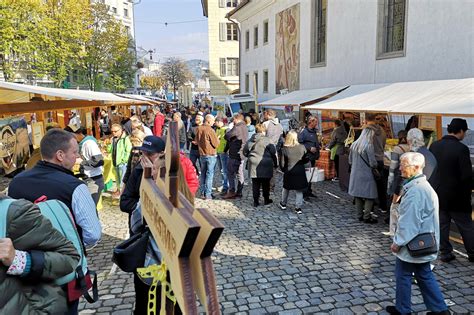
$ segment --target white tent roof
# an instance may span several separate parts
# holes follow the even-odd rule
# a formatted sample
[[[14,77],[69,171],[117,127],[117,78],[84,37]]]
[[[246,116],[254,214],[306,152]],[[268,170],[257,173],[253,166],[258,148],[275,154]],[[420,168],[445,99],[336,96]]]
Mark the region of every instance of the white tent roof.
[[[332,88],[314,89],[302,90],[294,91],[287,94],[282,95],[273,99],[265,101],[259,104],[259,106],[264,106],[268,105],[277,106],[289,106],[291,105],[296,106],[300,106],[313,104],[319,101],[320,99],[328,96],[346,88],[347,87],[334,87]]]
[[[6,82],[0,82],[0,104],[23,103],[29,102],[35,94],[40,95],[44,101],[63,100],[99,101],[104,103],[104,105],[123,104],[143,104],[147,102],[153,102],[150,100],[142,100],[135,98],[133,99],[121,97],[112,93],[100,92],[81,90],[67,89],[51,88],[14,83]]]
[[[382,84],[354,85],[332,97],[320,103],[304,107],[304,109],[351,111],[364,111],[420,114],[436,114],[450,116],[474,116],[474,78],[469,78],[465,79],[428,81],[405,82]]]

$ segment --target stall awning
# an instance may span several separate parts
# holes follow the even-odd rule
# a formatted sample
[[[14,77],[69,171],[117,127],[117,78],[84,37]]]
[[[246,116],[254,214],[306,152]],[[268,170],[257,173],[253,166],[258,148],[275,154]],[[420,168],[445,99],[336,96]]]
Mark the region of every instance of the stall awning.
[[[6,82],[0,82],[0,114],[12,114],[25,112],[83,108],[100,106],[121,105],[145,105],[155,103],[151,100],[138,98],[127,98],[111,93],[80,90],[51,88],[14,83]]]
[[[316,89],[300,90],[291,92],[287,94],[282,95],[273,99],[265,101],[259,104],[259,106],[299,106],[310,105],[318,102],[348,87],[346,86],[342,87],[326,88],[320,89]]]
[[[316,104],[303,107],[307,109],[349,111],[363,111],[417,114],[433,114],[449,116],[474,116],[474,78],[469,78],[465,79],[426,81],[405,82],[382,84],[354,85],[328,99]]]

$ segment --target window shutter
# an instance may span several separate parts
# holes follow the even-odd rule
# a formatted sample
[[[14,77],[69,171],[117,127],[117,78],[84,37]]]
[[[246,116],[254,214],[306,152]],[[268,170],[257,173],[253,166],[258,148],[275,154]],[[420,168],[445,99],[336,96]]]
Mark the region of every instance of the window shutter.
[[[225,41],[226,39],[227,32],[226,27],[226,23],[219,23],[219,40],[221,41]]]
[[[225,4],[226,0],[219,0],[219,6],[220,8],[224,8],[226,4],[226,2]]]
[[[226,58],[220,58],[220,75],[221,77],[225,77],[226,75]]]

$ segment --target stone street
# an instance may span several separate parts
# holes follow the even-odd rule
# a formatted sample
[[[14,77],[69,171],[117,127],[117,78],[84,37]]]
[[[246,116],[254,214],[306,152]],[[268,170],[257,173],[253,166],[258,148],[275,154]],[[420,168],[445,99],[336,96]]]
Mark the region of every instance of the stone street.
[[[244,197],[240,200],[227,201],[215,200],[208,202],[198,199],[196,207],[207,207],[226,227],[213,255],[218,284],[218,290],[223,313],[257,314],[274,313],[284,314],[319,313],[341,314],[384,313],[385,306],[393,303],[395,295],[394,266],[395,259],[388,250],[392,240],[382,233],[388,228],[382,223],[367,225],[358,221],[351,198],[340,190],[336,183],[325,182],[313,184],[319,199],[305,203],[302,216],[291,212],[291,198],[287,210],[283,211],[277,206],[280,196],[274,196],[274,205],[253,207],[250,186],[244,188]],[[100,213],[104,231],[102,242],[89,252],[91,267],[99,273],[100,301],[94,304],[80,303],[81,314],[131,314],[134,302],[133,276],[119,270],[111,261],[111,248],[127,236],[127,216],[119,211],[116,200],[114,206],[107,198],[106,207]],[[457,314],[474,312],[474,265],[458,254],[458,259],[447,265],[436,260],[434,270],[451,311]],[[418,312],[426,312],[418,286],[413,285],[413,309]],[[457,249],[463,252],[464,247],[456,245]]]

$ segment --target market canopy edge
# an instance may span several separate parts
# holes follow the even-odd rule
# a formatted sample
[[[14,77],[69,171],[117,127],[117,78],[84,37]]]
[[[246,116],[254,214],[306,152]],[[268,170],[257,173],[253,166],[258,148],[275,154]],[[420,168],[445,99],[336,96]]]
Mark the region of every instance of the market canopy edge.
[[[317,89],[297,90],[263,102],[258,104],[260,106],[300,106],[313,104],[331,95],[339,92],[347,88],[349,86],[343,86],[341,87],[337,87]]]
[[[465,116],[474,117],[474,78],[467,78],[465,79],[404,82],[377,84],[353,85],[328,99],[316,104],[302,107],[303,109],[348,111],[377,112],[387,112],[399,114],[430,114],[450,116]]]
[[[30,103],[35,95],[40,97],[39,102],[43,101],[47,104],[47,101],[90,101],[92,106],[97,106],[98,102],[102,105],[151,105],[155,103],[153,100],[137,96],[124,97],[112,93],[81,90],[68,89],[52,88],[28,85],[8,82],[0,82],[0,107],[5,105]]]

